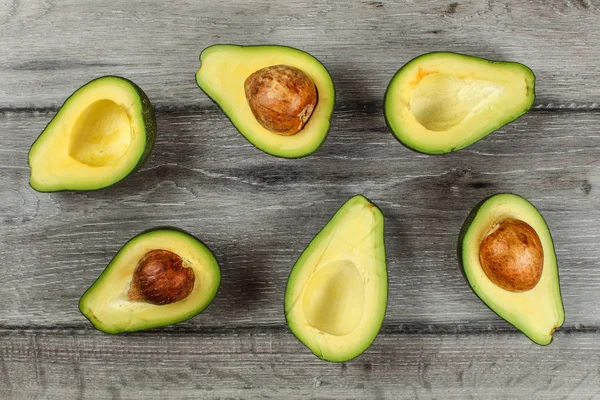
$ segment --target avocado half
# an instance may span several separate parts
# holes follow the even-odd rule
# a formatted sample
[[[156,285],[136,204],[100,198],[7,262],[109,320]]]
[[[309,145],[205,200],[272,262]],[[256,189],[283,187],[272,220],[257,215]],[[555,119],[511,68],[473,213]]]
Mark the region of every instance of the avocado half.
[[[204,49],[200,55],[200,68],[195,76],[197,84],[223,111],[240,133],[253,145],[266,153],[283,158],[298,158],[306,156],[317,150],[323,143],[328,133],[335,100],[335,92],[333,82],[326,68],[313,56],[303,51],[289,47],[273,45],[251,46],[225,45],[214,45]],[[318,100],[310,118],[301,131],[291,136],[282,136],[268,130],[257,121],[247,101],[244,86],[245,80],[256,71],[273,65],[286,65],[300,69],[312,79],[316,87]]]
[[[136,331],[173,324],[186,320],[200,313],[210,304],[216,295],[220,282],[220,269],[217,261],[212,252],[200,241],[186,232],[174,229],[158,229],[143,233],[129,240],[118,252],[99,277],[80,299],[79,310],[97,329],[106,333],[116,333]],[[168,285],[176,285],[179,277],[174,274],[169,275],[168,265],[163,265],[159,262],[153,263],[144,283],[148,284],[155,300],[132,299],[135,275],[143,259],[157,250],[171,253],[182,260],[182,266],[186,274],[193,275],[193,283],[188,294],[181,300],[173,301],[178,294],[176,290]],[[156,291],[166,291],[170,296],[160,298]]]
[[[508,123],[520,117],[530,109],[534,101],[535,74],[526,66],[515,62],[492,61],[472,56],[449,52],[433,52],[416,57],[399,69],[390,82],[386,91],[384,112],[388,126],[398,140],[407,147],[419,152],[430,154],[441,154],[459,150],[472,144]]]
[[[380,330],[386,313],[388,285],[384,239],[384,220],[381,211],[365,197],[357,195],[346,202],[318,234],[313,239],[294,265],[288,280],[285,295],[285,314],[288,325],[293,334],[319,358],[334,362],[344,362],[356,357],[366,350],[372,343]]]
[[[492,196],[479,203],[471,212],[464,223],[459,237],[458,254],[459,263],[466,278],[475,294],[493,311],[522,332],[534,342],[540,345],[551,344],[553,332],[564,323],[565,314],[561,295],[557,261],[552,238],[548,226],[539,211],[528,201],[517,195],[504,193]],[[521,292],[514,292],[503,289],[489,279],[482,267],[479,256],[480,246],[484,237],[499,223],[508,219],[516,219],[526,223],[535,230],[541,242],[543,250],[543,268],[540,280],[533,289]]]
[[[30,184],[33,189],[43,192],[50,192],[64,190],[95,190],[115,184],[142,166],[150,154],[154,145],[156,133],[156,119],[150,101],[142,89],[127,79],[115,76],[106,76],[91,81],[79,88],[70,96],[31,147],[28,157],[28,162],[31,168]]]

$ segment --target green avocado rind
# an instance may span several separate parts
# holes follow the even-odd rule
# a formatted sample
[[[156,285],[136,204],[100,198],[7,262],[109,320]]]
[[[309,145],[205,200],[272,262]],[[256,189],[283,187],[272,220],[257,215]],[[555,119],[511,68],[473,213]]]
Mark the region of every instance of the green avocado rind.
[[[546,228],[546,232],[551,242],[554,242],[549,228],[541,213],[526,199],[521,196],[511,193],[499,193],[487,197],[475,205],[466,218],[461,228],[458,236],[457,249],[457,258],[461,273],[468,283],[475,295],[494,313],[520,331],[534,343],[541,346],[546,346],[550,344],[554,338],[550,334],[550,341],[541,340],[531,333],[507,320],[501,313],[490,306],[483,295],[478,292],[473,286],[470,278],[471,276],[469,270],[465,265],[464,260],[465,252],[469,251],[463,244],[470,227],[477,217],[482,207],[491,200],[499,196],[512,196],[521,199],[530,205],[544,223]],[[558,267],[556,267],[556,288],[558,292],[558,299],[560,302],[560,319],[555,328],[557,329],[563,325],[565,318],[564,304],[562,299],[560,287],[560,279]]]
[[[498,61],[490,60],[474,56],[451,52],[443,51],[437,51],[420,55],[414,58],[401,67],[394,75],[387,86],[384,98],[384,118],[389,129],[393,134],[397,141],[406,148],[421,154],[436,155],[445,154],[458,151],[475,143],[502,127],[524,115],[532,107],[535,100],[535,74],[530,68],[523,64],[511,61]],[[405,68],[422,60],[426,57],[437,56],[442,56],[459,57],[480,63],[497,64],[522,69],[531,79],[531,86],[528,86],[528,101],[523,109],[514,114],[507,115],[505,119],[498,120],[497,124],[490,128],[471,140],[461,143],[449,148],[425,148],[416,143],[411,142],[404,137],[404,128],[401,126],[396,126],[391,122],[390,117],[395,111],[391,109],[391,105],[390,91],[402,75]]]
[[[366,197],[362,195],[355,195],[344,203],[321,229],[311,240],[293,266],[287,281],[284,299],[284,313],[288,327],[294,336],[312,352],[317,357],[325,361],[337,363],[342,363],[356,358],[366,351],[372,344],[381,330],[387,309],[389,282],[387,278],[387,258],[384,242],[380,249],[380,253],[377,257],[382,260],[385,265],[383,278],[385,281],[385,289],[382,295],[384,305],[382,308],[380,317],[375,320],[373,325],[375,328],[371,331],[371,335],[363,340],[362,344],[350,355],[328,355],[311,348],[301,332],[293,328],[296,323],[290,319],[289,315],[290,309],[293,305],[293,300],[291,290],[291,285],[295,282],[296,276],[299,272],[297,265],[302,265],[310,253],[317,245],[317,241],[321,235],[325,235],[335,228],[335,222],[344,215],[346,207],[358,202],[371,205],[375,211],[381,225],[382,237],[384,230],[384,217],[380,208]]]
[[[203,311],[212,303],[218,292],[220,285],[220,268],[217,260],[212,251],[198,238],[179,228],[165,227],[161,227],[148,230],[136,235],[122,246],[101,274],[82,296],[79,302],[79,309],[83,316],[89,320],[96,329],[105,333],[112,334],[117,334],[127,332],[133,332],[171,325],[187,320],[197,315]],[[88,299],[94,295],[95,289],[103,285],[110,269],[117,264],[121,255],[138,240],[142,240],[149,235],[165,232],[175,235],[180,235],[195,242],[199,250],[210,258],[212,266],[216,272],[217,281],[214,286],[210,288],[211,292],[208,297],[206,302],[199,304],[185,313],[166,317],[160,321],[153,324],[151,323],[133,329],[128,327],[122,329],[105,325],[97,319],[87,304]]]
[[[144,129],[141,133],[145,138],[145,144],[137,162],[134,167],[113,181],[106,184],[95,186],[71,186],[67,184],[63,187],[51,188],[43,188],[36,185],[30,180],[30,186],[35,190],[39,192],[81,191],[92,191],[102,189],[117,184],[141,168],[147,160],[152,152],[156,140],[157,126],[154,110],[150,100],[146,94],[140,87],[130,80],[119,76],[108,75],[93,79],[80,87],[69,96],[32,145],[28,154],[28,164],[31,168],[31,155],[35,150],[38,143],[43,139],[48,128],[59,121],[66,106],[68,107],[71,101],[75,101],[78,93],[90,85],[95,84],[99,84],[102,80],[111,79],[122,81],[128,85],[136,92],[139,102],[140,113]]]
[[[224,108],[225,106],[217,101],[211,91],[201,85],[196,73],[196,83],[202,91],[221,111],[229,120],[239,133],[255,147],[264,153],[281,158],[292,159],[302,158],[310,155],[317,151],[324,143],[328,135],[330,128],[330,121],[335,105],[335,87],[332,79],[326,67],[315,57],[309,53],[299,49],[290,46],[278,45],[244,45],[244,46],[232,44],[214,44],[204,49],[199,55],[200,63],[202,64],[204,56],[216,47],[230,46],[235,47],[254,48],[269,47],[281,49],[286,49],[300,53],[311,58],[315,61],[319,63],[329,78],[332,100],[331,109],[327,118],[320,122],[324,127],[319,141],[313,143],[311,147],[294,152],[286,153],[275,151],[269,148],[259,146],[245,133],[243,127],[239,126]]]

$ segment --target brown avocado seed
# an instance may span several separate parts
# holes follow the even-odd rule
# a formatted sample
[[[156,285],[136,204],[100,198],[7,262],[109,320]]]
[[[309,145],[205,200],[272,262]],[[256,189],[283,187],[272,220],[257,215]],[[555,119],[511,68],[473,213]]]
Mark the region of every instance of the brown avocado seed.
[[[502,221],[494,226],[481,242],[479,256],[480,263],[486,275],[493,283],[506,290],[513,292],[521,292],[533,289],[540,280],[543,270],[544,257],[542,244],[535,230],[528,224],[520,220],[510,218]]]
[[[287,136],[295,134],[303,128],[309,119],[317,103],[317,92],[315,84],[309,76],[298,68],[285,65],[275,65],[260,69],[248,77],[244,84],[245,94],[251,110],[258,122],[266,129],[274,133]]]
[[[146,254],[139,262],[134,272],[128,295],[129,299],[133,301],[141,301],[156,305],[161,305],[170,304],[185,299],[193,289],[195,277],[192,269],[184,266],[182,258],[176,254],[165,250],[153,250]]]

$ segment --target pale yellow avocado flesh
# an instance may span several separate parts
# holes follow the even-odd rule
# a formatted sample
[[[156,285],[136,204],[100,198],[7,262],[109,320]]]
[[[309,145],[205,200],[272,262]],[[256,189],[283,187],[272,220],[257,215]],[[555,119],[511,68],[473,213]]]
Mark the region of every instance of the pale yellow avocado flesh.
[[[557,261],[550,232],[542,216],[531,203],[519,196],[508,194],[498,194],[486,200],[477,211],[466,232],[461,245],[462,263],[465,274],[473,290],[493,311],[526,334],[530,339],[539,344],[546,345],[552,341],[552,332],[564,323],[564,311],[560,291]],[[534,288],[525,292],[511,292],[499,287],[488,278],[481,266],[479,259],[479,247],[484,237],[495,224],[509,218],[513,218],[526,222],[536,231],[542,244],[544,259],[542,277]]]
[[[256,147],[270,154],[287,158],[295,158],[307,155],[316,150],[324,140],[328,132],[335,99],[335,93],[332,80],[328,72],[322,64],[309,54],[299,50],[283,46],[256,46],[214,45],[204,50],[201,55],[201,64],[196,76],[197,84],[225,113],[239,131]],[[244,82],[253,73],[265,67],[282,64],[298,68],[308,75],[314,82],[318,95],[318,102],[310,118],[302,130],[292,136],[283,136],[267,130],[257,121],[250,108],[244,90]]]
[[[345,362],[359,355],[370,346],[381,326],[385,315],[387,300],[387,274],[383,233],[383,217],[379,209],[362,196],[355,196],[342,206],[333,218],[311,242],[295,265],[289,278],[285,299],[286,320],[293,333],[317,356],[329,361]]]
[[[431,73],[419,81],[413,91],[410,102],[410,111],[418,122],[426,129],[432,131],[451,132],[466,119],[475,117],[501,96],[506,89],[504,85],[478,79],[461,78],[441,73]]]
[[[122,247],[98,279],[82,297],[80,303],[80,310],[98,329],[108,333],[134,331],[172,324],[192,317],[208,306],[215,296],[220,283],[220,269],[214,256],[207,247],[193,237],[181,231],[164,229],[152,231],[138,235]],[[132,301],[127,298],[134,271],[140,259],[149,252],[157,249],[170,251],[180,256],[185,267],[192,268],[194,273],[194,286],[190,294],[183,300],[165,305],[155,305],[141,301]]]
[[[105,77],[93,81],[82,87],[69,98],[32,147],[29,154],[29,163],[31,167],[30,183],[36,190],[49,191],[68,189],[93,189],[106,186],[120,180],[133,170],[144,153],[146,142],[146,133],[142,113],[142,105],[138,94],[127,81],[113,77]]]
[[[398,139],[407,146],[421,152],[434,154],[455,151],[471,144],[526,112],[533,105],[535,77],[530,69],[520,63],[506,62],[495,62],[455,53],[440,52],[426,54],[416,58],[400,69],[389,84],[385,100],[385,113],[388,124]]]

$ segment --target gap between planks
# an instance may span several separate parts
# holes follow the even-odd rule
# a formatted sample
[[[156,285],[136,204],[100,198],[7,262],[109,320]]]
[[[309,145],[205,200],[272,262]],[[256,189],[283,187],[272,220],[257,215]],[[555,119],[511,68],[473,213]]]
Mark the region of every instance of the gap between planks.
[[[588,104],[572,103],[558,104],[550,102],[550,103],[535,104],[529,111],[534,112],[544,112],[548,113],[555,112],[566,112],[570,113],[577,112],[581,113],[596,112],[600,112],[600,103],[592,103]],[[198,113],[223,112],[215,105],[191,105],[187,106],[154,104],[154,112],[175,115],[183,115],[191,113]],[[14,114],[23,115],[32,114],[36,115],[57,113],[60,108],[59,106],[50,106],[46,107],[0,107],[0,116]],[[335,110],[342,112],[371,112],[376,113],[383,112],[383,99],[379,101],[354,103],[351,105],[336,105]]]
[[[387,336],[394,335],[446,335],[450,334],[464,336],[492,334],[515,335],[524,335],[519,331],[507,324],[503,326],[488,325],[490,326],[459,324],[384,324],[378,334]],[[263,335],[292,334],[286,325],[265,325],[258,325],[214,327],[200,326],[169,326],[142,331],[121,333],[120,336],[149,336],[165,334],[178,336],[197,335],[218,335],[225,336],[233,334],[238,335]],[[28,334],[57,335],[64,334],[101,333],[90,326],[78,324],[61,324],[59,325],[42,327],[25,325],[0,326],[0,335]],[[564,326],[558,329],[555,334],[567,335],[586,334],[600,334],[600,327],[577,324],[570,326]]]

